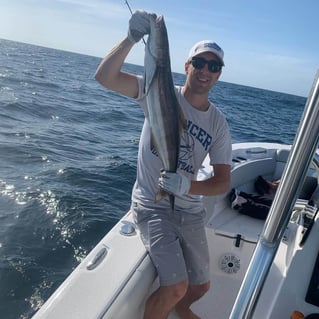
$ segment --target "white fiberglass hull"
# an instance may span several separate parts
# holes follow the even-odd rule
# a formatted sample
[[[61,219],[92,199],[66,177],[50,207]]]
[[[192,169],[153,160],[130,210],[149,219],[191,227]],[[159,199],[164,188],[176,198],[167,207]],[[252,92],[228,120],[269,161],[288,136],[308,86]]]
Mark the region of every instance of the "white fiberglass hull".
[[[90,253],[35,315],[34,319],[48,318],[53,319],[86,319],[90,318],[117,319],[142,319],[145,300],[158,285],[155,270],[145,250],[129,211]],[[211,269],[211,289],[205,296],[193,305],[193,311],[203,319],[225,319],[229,317],[252,255],[265,222],[240,214],[231,208],[227,195],[204,197],[207,213],[207,221],[206,232],[210,247]],[[266,319],[289,318],[293,310],[298,310],[306,314],[319,311],[319,306],[305,301],[318,252],[319,242],[319,222],[317,217],[304,245],[300,245],[305,229],[302,217],[308,202],[304,200],[298,200],[294,212],[271,268],[253,317]],[[233,144],[232,187],[250,193],[254,192],[253,182],[259,174],[268,179],[279,179],[282,173],[288,156],[290,146],[266,143]],[[200,179],[211,175],[211,169],[207,160],[199,174]],[[317,178],[315,166],[307,172],[310,179]],[[169,318],[178,318],[173,311]]]

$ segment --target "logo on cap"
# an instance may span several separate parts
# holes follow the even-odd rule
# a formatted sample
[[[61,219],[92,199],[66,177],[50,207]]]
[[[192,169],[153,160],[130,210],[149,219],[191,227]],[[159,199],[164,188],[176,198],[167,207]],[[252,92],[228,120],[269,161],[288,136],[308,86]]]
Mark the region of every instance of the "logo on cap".
[[[204,43],[204,47],[206,47],[214,49],[218,51],[221,51],[221,48],[214,42],[215,43],[207,42],[209,43]]]

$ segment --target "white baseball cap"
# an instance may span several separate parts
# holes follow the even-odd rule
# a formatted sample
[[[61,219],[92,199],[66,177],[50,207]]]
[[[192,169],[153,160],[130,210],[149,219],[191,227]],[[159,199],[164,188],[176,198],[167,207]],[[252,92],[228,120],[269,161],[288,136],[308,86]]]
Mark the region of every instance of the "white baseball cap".
[[[201,53],[208,52],[210,52],[216,55],[220,60],[223,66],[224,66],[224,52],[220,46],[215,42],[210,40],[204,40],[195,44],[191,49],[189,53],[188,60],[190,60],[195,56]]]

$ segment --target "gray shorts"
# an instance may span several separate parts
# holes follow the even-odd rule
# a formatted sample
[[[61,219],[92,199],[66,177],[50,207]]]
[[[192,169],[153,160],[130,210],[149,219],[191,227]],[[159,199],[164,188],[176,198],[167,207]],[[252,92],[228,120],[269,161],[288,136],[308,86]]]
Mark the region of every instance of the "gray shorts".
[[[141,237],[155,267],[156,267],[161,286],[167,286],[176,284],[188,278],[190,284],[195,285],[203,284],[209,281],[210,276],[209,271],[209,255],[204,223],[205,211],[196,214],[192,214],[178,211],[173,213],[170,209],[165,209],[156,207],[145,207],[137,203],[133,203],[132,208],[134,219],[140,231]]]

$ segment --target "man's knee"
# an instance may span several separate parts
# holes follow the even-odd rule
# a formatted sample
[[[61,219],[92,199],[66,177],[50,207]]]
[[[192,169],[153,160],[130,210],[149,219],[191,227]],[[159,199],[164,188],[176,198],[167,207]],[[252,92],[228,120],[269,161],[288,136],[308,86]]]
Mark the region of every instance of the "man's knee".
[[[169,286],[161,286],[159,290],[160,295],[170,303],[176,304],[176,303],[184,297],[188,289],[188,280],[185,280],[177,284]]]
[[[206,282],[208,283],[205,283],[201,285],[201,289],[206,293],[210,288],[210,282]]]
[[[184,297],[188,289],[188,281],[186,280],[174,285],[166,287],[169,291],[167,295],[170,299],[175,300],[177,302]]]
[[[189,286],[189,290],[190,290],[192,294],[199,297],[204,295],[210,288],[210,282],[205,282],[207,283],[196,285],[191,285]]]

